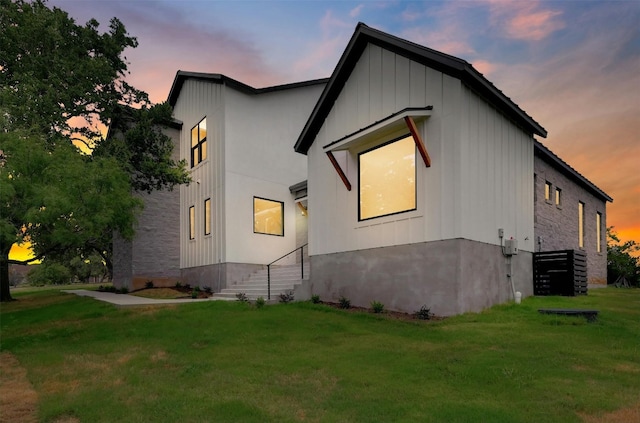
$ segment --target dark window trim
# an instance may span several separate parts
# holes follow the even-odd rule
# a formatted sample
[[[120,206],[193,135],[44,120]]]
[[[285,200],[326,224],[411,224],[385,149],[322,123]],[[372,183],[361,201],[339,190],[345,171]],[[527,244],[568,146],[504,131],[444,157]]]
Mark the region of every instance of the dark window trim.
[[[257,196],[253,196],[253,202],[252,200],[253,208],[253,233],[256,234],[276,236],[283,237],[285,236],[285,231],[284,208],[284,201],[275,200],[263,197]],[[279,203],[281,206],[281,210],[282,234],[276,234],[263,232],[259,232],[255,230],[255,216],[256,212],[255,207],[255,200],[257,199],[274,202],[275,203]]]
[[[202,157],[202,147],[207,141],[207,134],[201,141],[200,136],[200,124],[206,120],[206,116],[199,120],[197,124],[192,127],[189,134],[190,138],[191,164],[191,168],[192,168],[203,162],[206,158],[206,156],[204,160]],[[193,135],[193,130],[198,127],[198,142],[194,146],[192,137]],[[195,156],[196,150],[198,155],[198,162],[194,163]]]
[[[188,222],[189,240],[194,240],[195,238],[196,230],[195,223],[196,225],[195,218],[195,207],[194,205],[189,207],[188,216]],[[193,215],[192,213],[193,210]]]
[[[211,198],[208,198],[204,200],[203,218],[204,216],[204,235],[207,236],[207,235],[211,235],[212,232],[211,227]],[[209,204],[209,219],[207,219],[207,201]],[[208,233],[207,231],[208,228]]]
[[[393,143],[412,136],[410,132],[382,143],[363,151],[359,152],[357,157],[358,169],[358,222],[362,222],[389,216],[410,212],[417,210],[417,188],[418,184],[417,175],[417,166],[414,167],[414,178],[415,182],[414,187],[414,196],[416,205],[414,208],[371,217],[363,219],[361,217],[361,190],[360,186],[361,182],[361,166],[360,159],[361,155],[365,154]],[[415,160],[415,149],[414,151],[414,162]]]

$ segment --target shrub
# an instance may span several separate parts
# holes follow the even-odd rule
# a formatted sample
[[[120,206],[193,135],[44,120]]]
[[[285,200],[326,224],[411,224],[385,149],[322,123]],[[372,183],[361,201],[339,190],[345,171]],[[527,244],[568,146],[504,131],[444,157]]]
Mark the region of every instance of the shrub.
[[[147,289],[151,289],[154,288],[154,284],[152,280],[148,280],[145,284],[145,288]]]
[[[381,304],[383,303],[377,301],[373,301],[371,304],[371,307],[374,313],[382,313],[384,310],[384,304]]]
[[[265,299],[261,296],[256,299],[255,304],[256,308],[258,308],[259,309],[264,307],[266,303]]]
[[[191,290],[191,285],[187,283],[187,284],[184,285],[184,288],[187,290]]]
[[[315,294],[311,296],[311,302],[314,304],[319,304],[320,302],[320,296]]]
[[[120,288],[119,293],[122,294],[128,294],[129,290],[126,286],[124,286]],[[117,290],[116,293],[118,293]]]
[[[194,288],[191,293],[191,298],[194,299],[198,297],[199,289]]]
[[[249,300],[246,293],[242,292],[238,292],[236,295],[237,300],[241,302],[248,302]]]
[[[429,320],[433,315],[430,311],[430,307],[429,309],[426,305],[423,305],[420,309],[414,313],[417,319],[424,320]]]
[[[293,291],[289,291],[285,293],[281,293],[279,296],[279,302],[282,303],[286,304],[293,301],[294,299],[294,293]]]
[[[176,281],[175,286],[175,288],[179,288],[178,289],[182,287],[182,285],[180,281]]]
[[[32,266],[27,275],[27,281],[33,286],[56,285],[66,284],[71,283],[72,275],[69,269],[63,265],[55,262],[44,262],[36,266]]]
[[[202,289],[208,294],[212,294],[212,288],[209,286],[207,286]]]
[[[349,309],[351,305],[349,300],[343,296],[339,298],[339,307],[343,309]]]

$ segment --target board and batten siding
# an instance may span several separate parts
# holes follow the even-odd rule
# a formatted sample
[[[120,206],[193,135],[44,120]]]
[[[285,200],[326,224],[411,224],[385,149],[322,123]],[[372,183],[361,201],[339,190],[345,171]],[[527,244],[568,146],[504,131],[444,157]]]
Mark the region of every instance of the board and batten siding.
[[[464,238],[496,245],[500,243],[497,233],[498,228],[504,228],[506,237],[518,238],[520,249],[533,251],[533,139],[519,129],[486,102],[480,99],[459,80],[376,46],[369,45],[362,54],[309,151],[309,230],[310,254],[314,255],[457,238]],[[336,151],[336,156],[352,185],[352,190],[348,192],[324,153],[324,146],[408,107],[434,106],[430,116],[417,123],[432,161],[431,168],[426,168],[420,157],[416,155],[417,179],[417,210],[358,223],[358,177],[357,154],[365,146],[355,146],[346,152]]]
[[[185,81],[174,109],[174,117],[183,122],[180,140],[180,158],[187,160],[192,180],[191,184],[180,186],[180,268],[187,268],[225,262],[223,245],[225,237],[224,218],[224,143],[222,142],[224,131],[223,85],[190,79]],[[207,121],[207,159],[190,169],[191,129],[206,117]],[[204,236],[204,200],[211,197],[211,235]],[[196,235],[194,240],[189,239],[189,206],[196,206],[195,227]]]
[[[297,248],[295,218],[299,211],[288,187],[307,179],[307,158],[295,152],[293,146],[324,87],[323,83],[309,86],[280,90],[253,95],[242,93],[229,87],[225,87],[225,137],[226,225],[228,233],[226,248],[226,259],[230,262],[241,263],[266,264]],[[253,196],[284,202],[284,237],[253,233]]]

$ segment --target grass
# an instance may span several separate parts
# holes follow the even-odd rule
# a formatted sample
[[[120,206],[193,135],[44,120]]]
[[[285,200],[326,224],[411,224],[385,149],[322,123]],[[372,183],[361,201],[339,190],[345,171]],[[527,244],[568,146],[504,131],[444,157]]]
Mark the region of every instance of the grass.
[[[1,306],[1,352],[17,358],[37,394],[39,421],[216,422],[360,422],[371,421],[416,422],[566,422],[597,421],[615,410],[639,410],[640,398],[640,291],[608,288],[591,292],[589,296],[573,298],[528,298],[520,305],[501,305],[477,314],[468,314],[437,321],[401,321],[370,313],[351,313],[318,304],[300,303],[255,308],[239,302],[209,302],[149,308],[119,309],[103,302],[48,290],[14,294],[19,301]],[[592,324],[581,318],[538,314],[538,307],[599,308],[599,320]]]

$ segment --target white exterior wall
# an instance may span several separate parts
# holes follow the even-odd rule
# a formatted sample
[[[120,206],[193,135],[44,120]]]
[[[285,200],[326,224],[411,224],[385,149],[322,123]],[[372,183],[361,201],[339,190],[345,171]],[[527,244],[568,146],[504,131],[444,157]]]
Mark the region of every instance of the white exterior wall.
[[[186,80],[174,108],[174,117],[183,122],[180,140],[180,157],[187,160],[190,167],[191,130],[202,118],[207,117],[207,159],[191,169],[192,184],[180,187],[180,268],[186,268],[224,262],[224,242],[225,238],[224,217],[224,182],[222,177],[224,169],[224,145],[223,141],[225,120],[223,104],[224,100],[222,85],[196,80]],[[204,237],[204,201],[207,197],[212,199],[212,234]],[[194,240],[189,240],[189,208],[192,204],[196,208],[196,236]]]
[[[376,46],[369,45],[363,53],[309,151],[309,230],[310,254],[314,255],[457,238],[464,238],[499,245],[498,228],[504,228],[506,237],[517,238],[521,249],[533,251],[533,140],[472,93],[458,80]],[[431,168],[426,168],[420,156],[416,153],[417,183],[417,211],[357,222],[358,181],[357,154],[366,146],[357,144],[347,153],[337,151],[336,156],[352,185],[352,191],[347,190],[326,156],[323,147],[407,107],[433,106],[432,114],[418,125],[432,162]]]
[[[225,163],[226,203],[226,225],[228,233],[226,248],[226,262],[266,264],[297,248],[295,218],[299,211],[290,192],[289,187],[307,178],[307,158],[295,152],[293,146],[306,121],[322,91],[323,84],[254,95],[247,95],[227,87],[225,93],[226,110]],[[284,237],[253,233],[253,196],[284,202]]]

